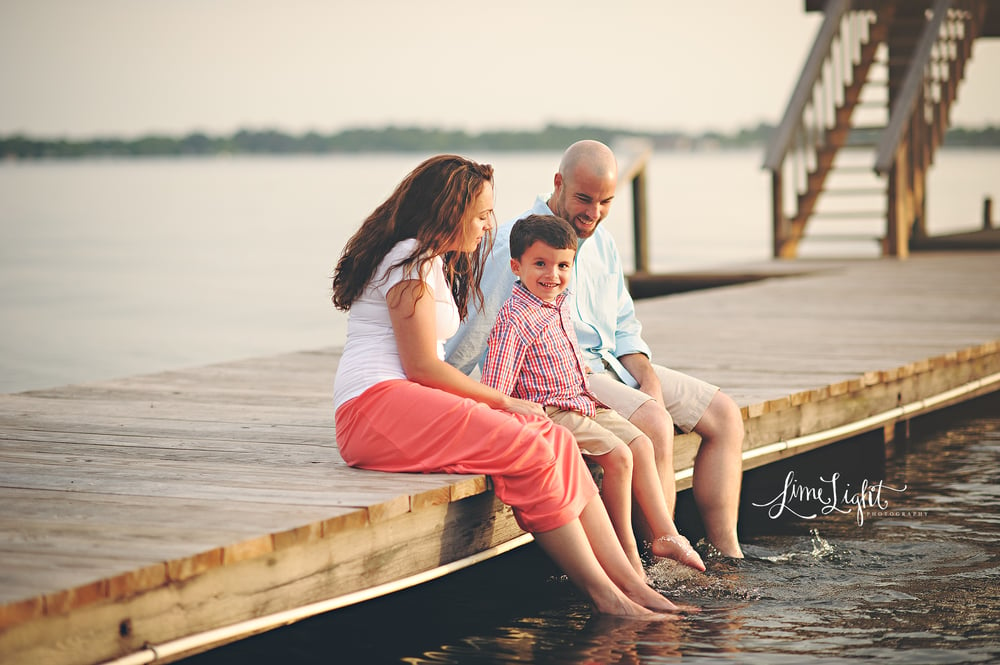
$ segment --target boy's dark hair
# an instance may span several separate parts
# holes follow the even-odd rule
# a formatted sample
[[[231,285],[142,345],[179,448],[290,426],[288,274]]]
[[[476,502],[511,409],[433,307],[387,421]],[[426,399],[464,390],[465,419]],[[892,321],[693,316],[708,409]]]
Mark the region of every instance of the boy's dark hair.
[[[578,246],[577,235],[574,228],[565,220],[558,216],[533,214],[517,221],[512,227],[509,240],[510,254],[512,259],[520,260],[526,250],[536,241],[540,241],[556,249],[571,249],[575,252]]]

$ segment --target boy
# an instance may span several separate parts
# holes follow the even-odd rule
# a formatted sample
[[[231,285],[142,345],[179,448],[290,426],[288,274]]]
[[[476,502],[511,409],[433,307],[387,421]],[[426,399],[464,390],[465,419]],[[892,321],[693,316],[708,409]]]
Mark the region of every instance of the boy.
[[[565,294],[577,248],[577,232],[563,219],[549,215],[531,215],[516,222],[510,233],[511,270],[518,278],[510,297],[501,308],[490,336],[481,382],[515,397],[541,403],[550,419],[572,431],[582,452],[602,467],[604,474],[601,493],[623,549],[638,572],[644,572],[631,522],[631,495],[633,491],[650,533],[653,555],[670,558],[703,571],[704,564],[685,538],[680,536],[668,511],[661,484],[656,471],[651,440],[630,422],[598,401],[590,392]]]

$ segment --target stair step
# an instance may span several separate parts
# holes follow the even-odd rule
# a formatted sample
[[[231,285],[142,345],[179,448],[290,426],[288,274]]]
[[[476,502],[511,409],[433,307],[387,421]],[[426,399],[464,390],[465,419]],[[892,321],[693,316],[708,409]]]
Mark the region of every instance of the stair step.
[[[869,125],[865,126],[853,126],[849,129],[852,133],[871,132],[880,132],[886,130],[886,125]]]
[[[863,165],[835,165],[830,172],[833,173],[845,175],[852,174],[863,174],[874,175],[875,173],[872,165],[867,163]]]
[[[920,35],[923,24],[919,26],[911,28],[911,32],[899,31],[892,39],[892,45],[898,48],[902,48],[908,51],[912,51],[920,42]]]
[[[870,219],[874,218],[885,219],[887,213],[883,210],[874,210],[870,211],[835,211],[815,212],[810,216],[815,219]]]
[[[836,242],[851,241],[870,241],[881,242],[883,236],[859,234],[806,234],[803,239],[809,241],[813,241],[828,242],[832,241]]]
[[[865,142],[859,139],[853,140],[849,140],[839,147],[831,145],[820,146],[816,150],[817,155],[828,158],[837,156],[838,152],[856,154],[858,153],[860,148],[871,148],[876,146],[878,142],[872,141]]]
[[[870,188],[838,188],[824,189],[823,191],[824,195],[837,196],[853,196],[876,195],[886,195],[886,188],[882,187],[872,187]]]

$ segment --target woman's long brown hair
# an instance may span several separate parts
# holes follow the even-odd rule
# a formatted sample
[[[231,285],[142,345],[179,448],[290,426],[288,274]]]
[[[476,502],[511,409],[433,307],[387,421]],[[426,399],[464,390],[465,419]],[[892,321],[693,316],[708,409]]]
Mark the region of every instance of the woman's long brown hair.
[[[415,274],[423,274],[424,267],[436,256],[442,256],[446,275],[462,320],[467,316],[470,295],[480,307],[483,300],[479,285],[485,257],[492,245],[492,232],[488,234],[475,253],[445,251],[468,233],[464,223],[467,210],[487,182],[493,185],[493,168],[455,155],[440,155],[426,160],[405,177],[388,199],[371,214],[347,243],[337,264],[333,279],[333,304],[339,309],[347,311],[372,279],[375,271],[389,251],[401,240],[416,238],[417,245],[413,253],[390,268],[402,266],[415,270]]]

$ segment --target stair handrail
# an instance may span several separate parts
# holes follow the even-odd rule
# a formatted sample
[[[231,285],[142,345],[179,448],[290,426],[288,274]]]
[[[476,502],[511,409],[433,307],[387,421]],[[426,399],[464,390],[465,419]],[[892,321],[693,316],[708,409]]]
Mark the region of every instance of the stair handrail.
[[[912,60],[913,63],[923,63],[923,66],[911,66],[898,96],[892,105],[888,124],[882,135],[878,146],[874,168],[877,173],[884,175],[891,171],[900,143],[917,107],[922,91],[926,68],[930,63],[930,58],[934,44],[938,41],[941,29],[954,0],[936,0],[933,9],[933,16],[925,26]]]
[[[842,19],[851,8],[851,0],[830,0],[825,10],[825,17],[795,88],[782,120],[769,143],[764,162],[763,168],[777,172],[781,167],[794,136],[796,127],[812,96],[815,85],[821,74],[835,38],[839,33]]]

